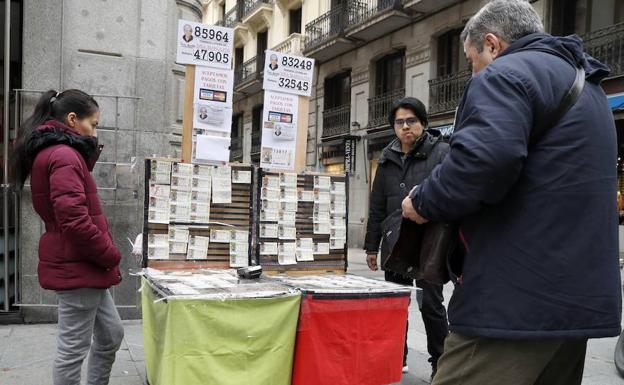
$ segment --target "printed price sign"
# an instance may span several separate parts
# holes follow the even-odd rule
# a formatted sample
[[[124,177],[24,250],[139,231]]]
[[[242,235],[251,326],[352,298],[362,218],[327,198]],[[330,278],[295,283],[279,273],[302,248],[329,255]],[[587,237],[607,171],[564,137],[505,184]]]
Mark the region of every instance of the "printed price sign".
[[[266,50],[263,89],[305,96],[310,97],[313,77],[314,59],[280,53],[275,51]]]
[[[214,26],[183,20],[179,20],[177,42],[177,52],[176,61],[181,64],[191,64],[211,67],[231,69],[232,65],[233,39],[234,41],[233,29],[218,26]]]

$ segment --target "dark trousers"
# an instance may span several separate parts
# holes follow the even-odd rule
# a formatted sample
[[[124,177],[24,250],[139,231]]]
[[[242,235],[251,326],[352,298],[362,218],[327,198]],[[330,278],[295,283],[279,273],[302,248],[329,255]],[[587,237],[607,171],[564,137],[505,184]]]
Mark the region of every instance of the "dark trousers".
[[[494,384],[517,385],[580,385],[582,380],[587,340],[554,339],[540,340],[510,340],[468,337],[452,332],[446,339],[444,353],[439,362],[438,370],[432,385],[473,385]]]
[[[429,362],[431,362],[433,368],[437,368],[437,363],[444,350],[444,341],[448,333],[448,325],[446,309],[443,304],[443,300],[442,285],[431,284],[423,280],[416,280],[417,287],[421,288],[423,293],[422,304],[420,311],[425,327],[427,339],[427,347],[430,357]],[[400,284],[413,286],[413,279],[395,273],[386,271],[384,280]],[[407,354],[407,330],[408,326],[406,326],[406,331],[404,355],[404,363],[406,362]]]

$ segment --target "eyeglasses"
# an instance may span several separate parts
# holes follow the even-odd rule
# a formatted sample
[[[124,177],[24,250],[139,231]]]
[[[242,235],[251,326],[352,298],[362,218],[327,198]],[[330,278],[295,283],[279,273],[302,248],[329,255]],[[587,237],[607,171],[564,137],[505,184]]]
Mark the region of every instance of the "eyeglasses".
[[[394,122],[395,127],[402,127],[406,124],[410,127],[412,127],[416,125],[419,121],[418,119],[414,117],[415,118],[400,119],[396,119]]]

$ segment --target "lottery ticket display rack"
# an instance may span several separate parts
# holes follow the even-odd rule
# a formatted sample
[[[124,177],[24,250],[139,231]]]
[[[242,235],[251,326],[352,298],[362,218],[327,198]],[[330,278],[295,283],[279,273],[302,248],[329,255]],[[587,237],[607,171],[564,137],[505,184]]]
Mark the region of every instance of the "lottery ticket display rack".
[[[316,173],[284,173],[267,171],[252,165],[234,164],[227,166],[213,166],[181,163],[175,159],[163,158],[147,158],[145,165],[145,175],[143,251],[143,266],[166,270],[188,270],[204,268],[227,268],[260,265],[269,273],[308,274],[344,274],[347,267],[348,179],[344,176]]]
[[[178,160],[166,158],[148,158],[145,162],[145,186],[143,248],[143,266],[166,270],[187,270],[203,268],[223,268],[248,266],[252,239],[250,232],[253,215],[253,198],[255,178],[255,170],[251,165],[239,164],[219,167],[179,163]],[[177,176],[176,167],[189,168],[192,174],[190,187],[180,180],[186,178]],[[215,174],[222,171],[221,184]]]
[[[258,242],[255,258],[265,271],[296,274],[329,273],[343,274],[347,269],[348,178],[342,175],[315,173],[303,173],[299,174],[271,172],[260,169],[259,174],[256,206],[259,214],[255,223]]]

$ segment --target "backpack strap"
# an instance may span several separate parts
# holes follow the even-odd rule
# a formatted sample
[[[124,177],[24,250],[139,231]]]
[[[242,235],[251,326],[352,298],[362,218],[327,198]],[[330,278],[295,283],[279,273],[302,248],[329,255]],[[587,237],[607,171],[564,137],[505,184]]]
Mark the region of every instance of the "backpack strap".
[[[580,96],[583,90],[585,82],[585,70],[581,67],[576,67],[576,76],[573,84],[564,97],[556,110],[540,125],[534,126],[529,139],[529,146],[534,146],[548,130],[556,125],[571,108],[576,102]]]

